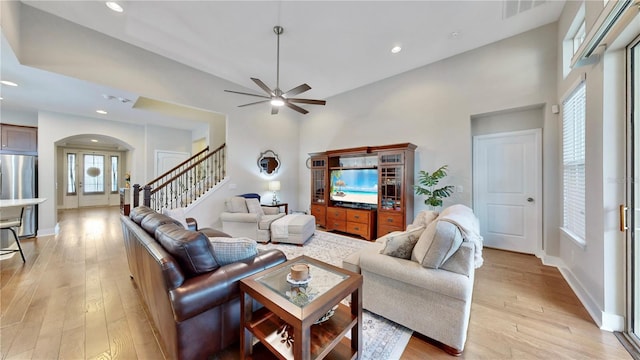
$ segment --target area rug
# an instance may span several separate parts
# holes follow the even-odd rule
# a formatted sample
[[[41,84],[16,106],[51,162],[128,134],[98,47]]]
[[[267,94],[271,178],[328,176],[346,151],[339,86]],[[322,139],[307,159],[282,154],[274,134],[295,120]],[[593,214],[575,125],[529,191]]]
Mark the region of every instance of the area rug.
[[[386,359],[392,360],[399,359],[410,339],[412,334],[411,330],[375,314],[363,310],[363,349],[361,359],[369,359],[373,360]],[[284,252],[287,258],[291,259],[300,256],[305,255],[330,264],[341,267],[343,259],[365,246],[368,242],[323,231],[316,230],[313,236],[302,246],[287,244],[258,244],[259,249],[278,249]]]

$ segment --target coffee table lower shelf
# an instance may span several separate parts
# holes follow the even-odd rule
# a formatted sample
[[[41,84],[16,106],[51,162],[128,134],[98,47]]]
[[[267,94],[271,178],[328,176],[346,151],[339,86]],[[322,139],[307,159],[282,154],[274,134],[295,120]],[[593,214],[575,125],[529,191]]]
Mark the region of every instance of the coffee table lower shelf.
[[[349,307],[340,303],[333,316],[325,322],[311,326],[311,336],[310,347],[311,359],[356,359],[357,351],[351,348],[351,341],[344,336],[358,323],[357,317],[352,315]],[[288,336],[287,330],[292,331],[292,327],[265,307],[254,312],[249,323],[245,324],[245,328],[249,330],[260,342],[254,346],[251,358],[256,359],[271,358],[294,359],[292,335]],[[274,354],[278,354],[277,358]]]

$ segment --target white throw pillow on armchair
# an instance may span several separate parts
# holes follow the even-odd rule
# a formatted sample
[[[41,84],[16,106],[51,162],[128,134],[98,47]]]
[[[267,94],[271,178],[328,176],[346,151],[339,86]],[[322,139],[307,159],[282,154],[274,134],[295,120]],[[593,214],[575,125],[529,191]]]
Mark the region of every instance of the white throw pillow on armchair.
[[[249,213],[254,213],[262,216],[263,215],[265,214],[263,209],[258,199],[254,198],[250,198],[246,199],[246,205],[248,209]]]
[[[247,213],[249,212],[247,206],[245,197],[235,196],[234,197],[228,198],[226,202],[226,207],[228,212],[235,213]]]

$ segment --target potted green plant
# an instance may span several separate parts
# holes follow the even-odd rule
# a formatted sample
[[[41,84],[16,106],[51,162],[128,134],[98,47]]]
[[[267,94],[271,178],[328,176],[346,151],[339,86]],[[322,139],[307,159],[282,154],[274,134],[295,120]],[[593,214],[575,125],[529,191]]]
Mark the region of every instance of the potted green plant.
[[[424,201],[425,205],[434,208],[442,206],[443,202],[442,198],[448,198],[453,192],[454,186],[449,185],[439,188],[436,187],[441,179],[447,176],[447,165],[444,165],[432,173],[427,172],[423,170],[419,172],[418,181],[419,185],[414,185],[416,195],[424,195],[428,197]]]

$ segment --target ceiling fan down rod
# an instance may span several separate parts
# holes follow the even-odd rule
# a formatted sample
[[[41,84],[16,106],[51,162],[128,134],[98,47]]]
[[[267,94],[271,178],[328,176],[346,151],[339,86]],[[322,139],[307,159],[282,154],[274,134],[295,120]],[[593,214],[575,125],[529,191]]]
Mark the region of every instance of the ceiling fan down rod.
[[[279,89],[279,51],[280,45],[279,47],[280,41],[279,43],[280,36],[283,32],[284,30],[282,26],[276,25],[273,29],[274,33],[278,34],[277,35],[277,69],[276,88],[276,92],[280,92]],[[277,97],[280,94],[276,94]]]

